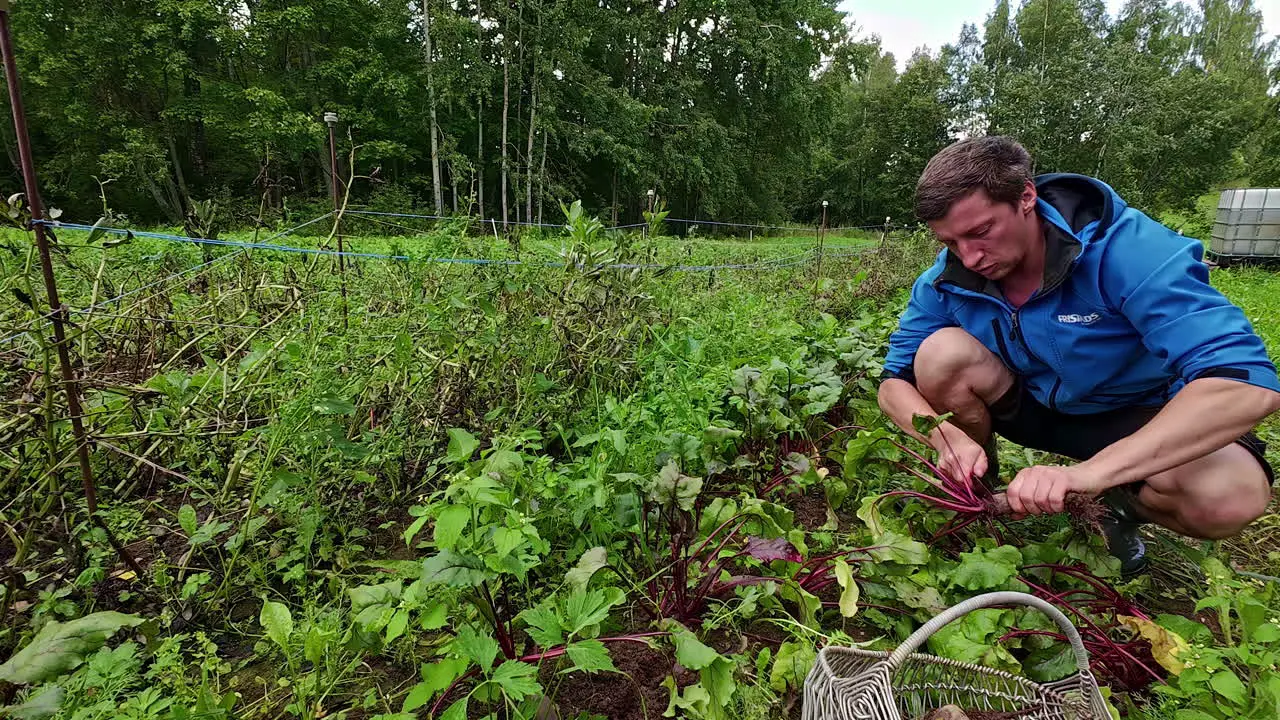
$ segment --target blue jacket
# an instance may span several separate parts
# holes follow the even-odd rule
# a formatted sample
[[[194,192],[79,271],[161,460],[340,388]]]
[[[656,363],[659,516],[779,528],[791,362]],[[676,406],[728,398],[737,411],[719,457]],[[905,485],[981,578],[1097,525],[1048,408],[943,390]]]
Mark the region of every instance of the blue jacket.
[[[933,266],[917,279],[897,330],[892,334],[882,377],[898,377],[914,382],[913,360],[922,341],[941,327],[961,327],[999,357],[1041,404],[1065,413],[1088,414],[1125,406],[1160,406],[1189,381],[1202,377],[1225,377],[1280,391],[1276,369],[1244,313],[1210,285],[1201,241],[1179,235],[1125,203],[1106,183],[1078,174],[1052,174],[1035,178],[1046,239],[1046,265],[1043,286],[1018,310],[1008,303],[994,283],[968,270],[944,248]]]

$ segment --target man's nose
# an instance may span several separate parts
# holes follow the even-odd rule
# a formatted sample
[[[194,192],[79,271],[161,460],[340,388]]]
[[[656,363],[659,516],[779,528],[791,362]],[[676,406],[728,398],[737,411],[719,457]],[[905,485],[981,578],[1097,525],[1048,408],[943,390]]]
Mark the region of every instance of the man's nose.
[[[970,270],[974,270],[984,264],[985,254],[980,250],[961,247],[959,250],[963,265]]]

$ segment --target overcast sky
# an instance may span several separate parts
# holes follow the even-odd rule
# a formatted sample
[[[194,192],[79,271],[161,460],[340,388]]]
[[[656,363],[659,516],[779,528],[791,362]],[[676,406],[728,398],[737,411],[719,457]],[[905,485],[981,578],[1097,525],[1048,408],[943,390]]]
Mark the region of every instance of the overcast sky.
[[[894,54],[901,69],[916,47],[926,44],[935,54],[944,44],[957,40],[962,24],[969,22],[981,25],[995,4],[995,0],[843,0],[839,6],[861,30],[862,35],[878,34],[885,49]],[[1255,0],[1255,5],[1262,10],[1266,29],[1269,35],[1280,35],[1280,0]],[[1123,5],[1125,0],[1106,0],[1110,12],[1114,15]]]

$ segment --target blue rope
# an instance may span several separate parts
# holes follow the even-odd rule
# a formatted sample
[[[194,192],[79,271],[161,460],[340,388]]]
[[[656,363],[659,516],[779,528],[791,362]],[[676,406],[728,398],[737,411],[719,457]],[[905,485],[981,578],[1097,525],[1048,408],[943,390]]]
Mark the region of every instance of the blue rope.
[[[77,313],[88,313],[116,303],[123,299],[155,286],[168,283],[178,278],[212,266],[239,255],[241,250],[203,263],[139,287],[79,311]],[[321,221],[333,215],[332,211],[301,224],[276,233],[262,242],[268,242]],[[53,227],[64,227],[72,229],[84,229],[83,225],[44,220],[39,220],[32,223]],[[20,337],[29,333],[28,329],[0,339],[0,344],[7,344]],[[47,327],[52,323],[47,321],[41,328]],[[95,226],[87,226],[91,231]],[[111,232],[110,228],[105,231]],[[31,321],[36,322],[38,318]]]

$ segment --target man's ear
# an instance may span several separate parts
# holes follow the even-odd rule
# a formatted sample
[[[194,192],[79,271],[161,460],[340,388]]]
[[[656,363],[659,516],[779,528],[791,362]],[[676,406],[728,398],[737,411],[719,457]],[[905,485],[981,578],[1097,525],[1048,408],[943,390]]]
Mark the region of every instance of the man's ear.
[[[1034,212],[1037,204],[1038,194],[1034,184],[1030,179],[1025,183],[1023,191],[1019,199],[1019,205],[1020,209],[1024,215]]]

